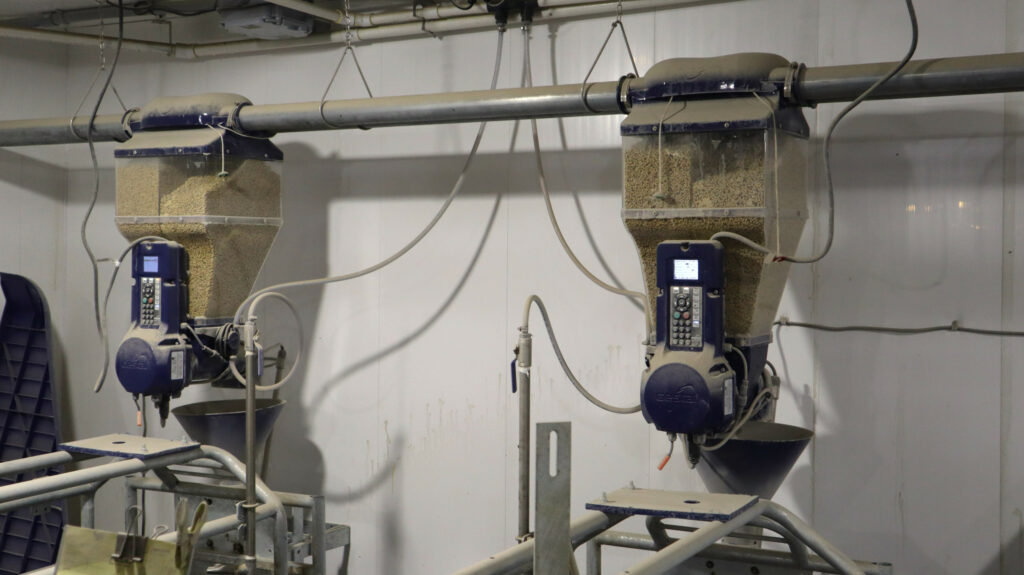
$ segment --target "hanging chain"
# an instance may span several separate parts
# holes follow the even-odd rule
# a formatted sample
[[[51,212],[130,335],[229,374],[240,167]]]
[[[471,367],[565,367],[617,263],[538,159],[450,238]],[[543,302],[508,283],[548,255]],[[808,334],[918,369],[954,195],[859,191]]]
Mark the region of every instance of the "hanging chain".
[[[352,28],[354,21],[354,19],[351,13],[350,0],[344,0],[344,14],[345,36],[346,49],[351,50],[352,48]]]
[[[331,127],[339,128],[341,127],[331,123],[326,117],[324,110],[329,92],[337,78],[343,63],[348,55],[351,54],[358,73],[368,96],[372,99],[374,96],[360,64],[353,45],[354,36],[353,31],[354,18],[351,12],[350,0],[344,0],[345,47],[330,79],[322,95],[319,105],[319,113],[322,121],[327,125]]]
[[[623,10],[622,5],[622,0],[618,0],[616,8],[616,18],[611,27],[604,41],[586,75],[582,83],[580,94],[582,104],[589,111],[596,114],[598,111],[591,107],[587,100],[586,94],[588,86],[588,82],[611,38],[617,27],[620,31],[633,69],[634,78],[639,76],[638,68],[636,62],[622,19]]]

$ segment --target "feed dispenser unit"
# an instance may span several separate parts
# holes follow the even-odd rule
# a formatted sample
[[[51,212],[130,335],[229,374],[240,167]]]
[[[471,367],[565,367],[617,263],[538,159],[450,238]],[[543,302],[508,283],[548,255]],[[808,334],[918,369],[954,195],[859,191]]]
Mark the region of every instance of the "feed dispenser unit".
[[[186,249],[190,262],[189,311],[198,327],[229,323],[239,305],[248,296],[281,224],[281,151],[264,136],[244,135],[232,127],[237,110],[251,103],[245,97],[229,94],[210,94],[196,97],[158,98],[140,110],[140,121],[132,127],[133,137],[115,150],[117,181],[116,222],[123,236],[131,241],[144,236],[158,236],[179,243]]]
[[[774,415],[773,378],[763,376],[771,331],[791,264],[746,246],[721,232],[737,234],[778,254],[792,254],[798,246],[807,217],[806,194],[806,142],[809,130],[800,108],[786,106],[778,86],[768,79],[772,70],[789,66],[789,61],[772,54],[739,54],[717,58],[669,60],[658,64],[629,87],[633,108],[622,124],[624,163],[623,219],[640,255],[654,328],[648,338],[647,369],[643,374],[641,400],[645,418],[670,436],[683,435],[691,464],[696,465],[705,451],[724,481],[708,481],[709,489],[734,488],[771,496],[811,436],[801,433],[799,441],[748,441],[761,438]],[[755,449],[757,465],[724,469],[745,458],[724,457],[744,449]],[[744,475],[745,482],[736,481],[733,472]]]
[[[264,134],[244,133],[235,122],[239,110],[251,102],[233,94],[208,94],[203,96],[158,98],[141,109],[131,127],[133,137],[115,150],[117,183],[116,220],[120,232],[130,241],[140,240],[132,254],[132,324],[117,353],[116,372],[123,387],[134,395],[154,397],[163,421],[167,418],[169,400],[191,383],[230,380],[229,360],[238,353],[239,337],[233,323],[234,313],[249,294],[281,224],[281,152]]]

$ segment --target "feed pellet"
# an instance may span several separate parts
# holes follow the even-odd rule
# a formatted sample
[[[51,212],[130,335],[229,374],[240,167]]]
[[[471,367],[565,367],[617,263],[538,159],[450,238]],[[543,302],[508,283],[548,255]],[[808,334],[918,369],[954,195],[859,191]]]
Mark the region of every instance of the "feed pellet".
[[[642,263],[649,302],[654,310],[657,296],[656,269],[656,249],[659,242],[685,239],[706,240],[719,231],[731,231],[763,244],[774,237],[777,223],[773,211],[768,219],[761,211],[757,216],[717,213],[713,216],[695,209],[763,208],[767,205],[803,209],[803,161],[799,149],[784,142],[780,148],[778,165],[773,159],[765,132],[755,131],[746,133],[665,135],[659,145],[657,136],[630,138],[624,152],[624,210],[646,210],[625,218],[626,227],[634,238]],[[725,254],[726,333],[737,335],[757,335],[768,331],[784,285],[788,264],[773,263],[762,254],[733,242],[727,242]],[[803,226],[803,212],[787,215],[787,225]],[[781,195],[774,196],[775,169],[799,172],[779,174]],[[788,233],[786,249],[795,249],[800,234]]]
[[[278,224],[269,222],[223,223],[215,219],[204,222],[174,222],[172,216],[227,216],[251,218],[280,218],[280,178],[272,163],[256,160],[232,160],[227,164],[227,177],[219,177],[220,163],[197,162],[189,157],[126,159],[117,169],[117,213],[118,217],[139,216],[161,216],[161,221],[154,223],[119,223],[120,232],[130,240],[147,235],[156,235],[181,243],[188,252],[190,260],[190,314],[196,317],[229,318],[249,293],[277,233]]]

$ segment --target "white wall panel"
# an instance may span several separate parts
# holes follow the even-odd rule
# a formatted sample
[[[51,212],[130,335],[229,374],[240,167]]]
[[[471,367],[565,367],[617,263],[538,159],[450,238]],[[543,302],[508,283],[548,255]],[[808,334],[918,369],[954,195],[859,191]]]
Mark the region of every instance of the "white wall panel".
[[[579,377],[601,398],[621,406],[635,402],[642,361],[642,317],[628,301],[594,287],[574,269],[554,240],[537,186],[528,123],[491,124],[463,192],[436,230],[413,252],[378,275],[298,293],[310,352],[299,381],[283,393],[290,402],[275,439],[271,485],[326,494],[332,520],[353,525],[352,573],[449,572],[512,543],[516,520],[516,398],[509,392],[508,367],[525,296],[535,292],[546,301],[566,356]],[[777,497],[858,557],[895,562],[900,573],[997,573],[1003,545],[1003,574],[1019,571],[1024,448],[1016,438],[1020,345],[989,337],[942,333],[923,336],[819,333],[780,327],[771,356],[785,378],[779,420],[811,427],[819,434]],[[917,327],[956,321],[975,327],[1021,327],[1021,305],[1014,302],[1023,266],[1016,251],[1024,200],[1019,198],[1019,98],[984,96],[865,104],[840,127],[834,149],[838,225],[835,250],[821,265],[794,270],[779,313],[796,321]],[[285,150],[285,224],[258,283],[352,271],[392,254],[428,221],[456,179],[477,127],[467,125],[281,135],[274,140]],[[908,26],[901,1],[837,2],[758,0],[627,15],[624,20],[641,73],[659,59],[767,50],[813,66],[899,59],[908,44]],[[634,289],[642,284],[635,250],[620,221],[621,162],[616,117],[540,121],[539,127],[554,205],[569,242],[592,270]],[[699,489],[699,481],[680,456],[663,472],[655,471],[668,442],[636,416],[605,415],[577,395],[559,371],[538,313],[533,312],[535,419],[574,421],[573,513],[602,492],[634,481],[640,486]],[[261,103],[318,100],[341,53],[337,47],[203,62],[166,62],[127,53],[116,83],[134,106],[159,95],[232,90]],[[491,79],[495,33],[474,33],[358,47],[359,57],[375,95],[483,89]],[[920,1],[921,58],[1017,50],[1019,1]],[[92,434],[132,424],[132,408],[113,383],[101,399],[85,392],[97,367],[88,291],[76,282],[66,294],[69,359],[76,408],[105,416],[76,418],[76,431]],[[609,18],[534,28],[531,53],[535,84],[581,82],[612,22]],[[89,180],[86,150],[78,145],[59,158],[77,170],[69,177],[65,252],[67,277],[84,277],[86,267],[74,240]],[[112,225],[112,183],[107,172],[94,235],[106,254],[123,246]],[[520,85],[523,36],[514,28],[506,34],[499,87]],[[608,80],[630,70],[617,34],[595,70],[593,80]],[[68,71],[69,101],[88,86],[96,55],[78,50]],[[351,61],[346,61],[330,98],[364,96]],[[807,254],[824,243],[824,216],[817,211],[800,247]],[[294,345],[288,316],[268,307],[268,330]],[[840,107],[831,104],[806,114],[818,139]],[[637,554],[608,551],[608,571],[626,566]],[[116,334],[125,327],[126,309],[115,302],[111,323]],[[227,395],[189,389],[188,398]],[[109,167],[111,146],[103,145],[100,158]],[[171,423],[165,436],[181,434]]]

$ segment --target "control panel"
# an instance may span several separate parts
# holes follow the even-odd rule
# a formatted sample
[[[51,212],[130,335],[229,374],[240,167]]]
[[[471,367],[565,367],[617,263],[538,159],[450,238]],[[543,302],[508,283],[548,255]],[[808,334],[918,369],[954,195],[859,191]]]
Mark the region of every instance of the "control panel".
[[[162,329],[177,334],[181,322],[185,321],[188,308],[188,255],[181,245],[171,242],[145,242],[138,245],[133,252],[132,274],[134,278],[132,320],[140,329]]]
[[[723,276],[722,269],[723,249],[720,243],[707,241],[681,242],[664,242],[658,246],[657,254],[658,260],[657,279],[660,292],[657,304],[658,308],[657,339],[671,351],[702,351],[706,345],[713,345],[717,351],[721,346],[723,326]]]
[[[703,289],[698,286],[681,286],[675,285],[671,287],[669,318],[668,319],[670,329],[669,336],[669,347],[675,349],[684,349],[698,351],[703,347],[702,330],[702,311]]]
[[[159,278],[151,277],[139,277],[140,285],[140,299],[139,303],[140,311],[139,323],[142,328],[156,329],[160,327],[160,310],[161,290],[159,289],[160,282]]]

